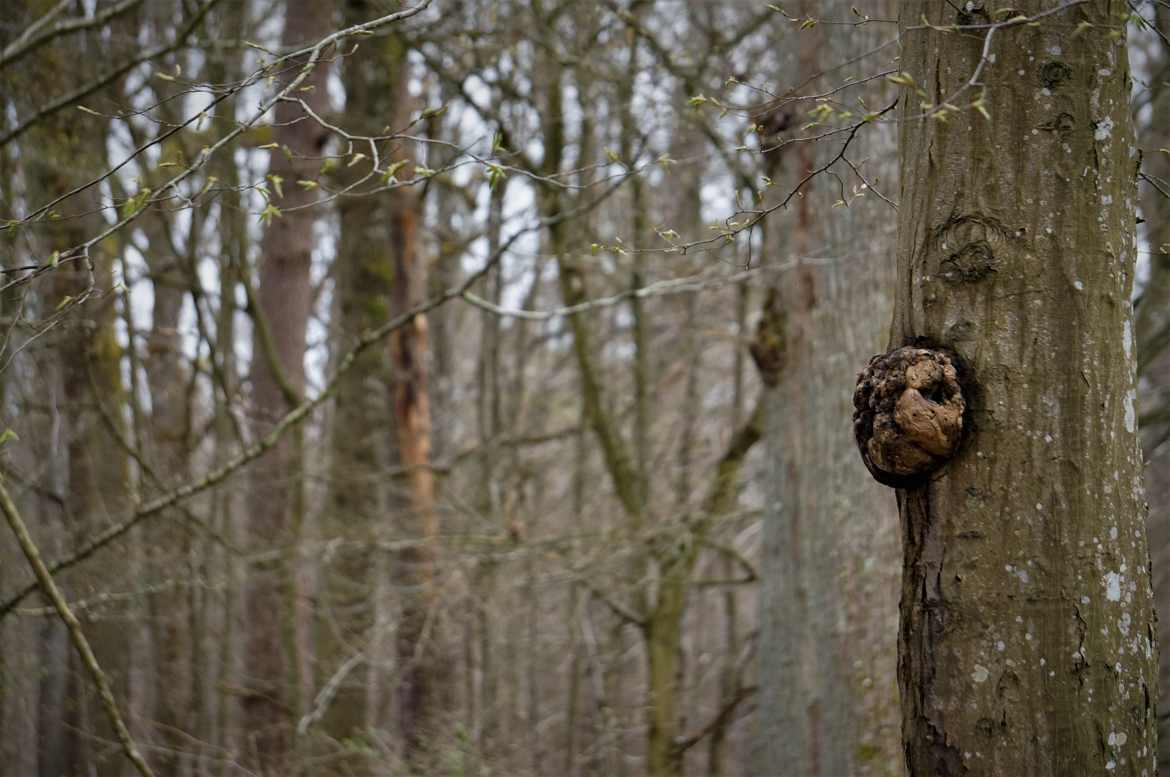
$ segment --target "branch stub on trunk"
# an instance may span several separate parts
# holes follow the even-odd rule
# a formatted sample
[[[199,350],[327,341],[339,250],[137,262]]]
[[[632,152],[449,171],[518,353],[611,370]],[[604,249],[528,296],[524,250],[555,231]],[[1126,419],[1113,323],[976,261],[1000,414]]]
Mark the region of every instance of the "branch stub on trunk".
[[[957,356],[945,349],[911,346],[905,346],[874,357],[859,375],[854,398],[854,434],[864,463],[873,477],[882,484],[898,489],[918,486],[956,454],[962,438],[966,405],[960,381],[960,369]]]

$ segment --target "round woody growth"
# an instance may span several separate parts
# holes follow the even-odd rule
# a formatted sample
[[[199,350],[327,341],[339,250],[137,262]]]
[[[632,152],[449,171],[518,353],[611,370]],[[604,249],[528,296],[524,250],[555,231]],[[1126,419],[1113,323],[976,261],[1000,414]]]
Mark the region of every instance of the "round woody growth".
[[[860,375],[854,397],[854,434],[864,463],[875,480],[892,487],[905,488],[920,484],[955,454],[961,442],[966,404],[962,391],[956,357],[948,351],[924,347],[906,346],[872,358]]]

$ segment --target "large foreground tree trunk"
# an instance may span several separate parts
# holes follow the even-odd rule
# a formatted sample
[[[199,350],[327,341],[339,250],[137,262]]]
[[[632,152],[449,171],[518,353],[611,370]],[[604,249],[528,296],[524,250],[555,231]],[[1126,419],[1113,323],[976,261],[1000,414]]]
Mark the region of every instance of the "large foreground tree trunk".
[[[926,96],[907,90],[904,103],[897,295],[892,346],[923,336],[954,350],[969,368],[967,436],[957,456],[925,485],[898,491],[905,555],[899,659],[905,750],[912,775],[982,775],[1153,774],[1156,749],[1156,655],[1136,418],[1131,293],[1134,263],[1134,179],[1137,160],[1128,108],[1129,79],[1121,0],[1088,3],[989,32],[983,11],[961,12],[944,0],[902,4],[903,66]],[[1054,2],[1019,2],[1017,12],[1031,16],[1053,9]],[[958,106],[944,120],[920,116],[946,101]],[[981,92],[963,89],[984,54]],[[955,33],[925,28],[923,18],[933,25],[983,25]],[[982,94],[988,117],[966,107]]]

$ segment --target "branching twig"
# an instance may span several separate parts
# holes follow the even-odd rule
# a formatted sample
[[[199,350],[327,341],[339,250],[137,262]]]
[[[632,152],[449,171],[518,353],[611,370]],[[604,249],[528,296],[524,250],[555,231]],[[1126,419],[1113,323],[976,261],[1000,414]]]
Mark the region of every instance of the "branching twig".
[[[26,559],[33,570],[38,585],[68,629],[72,642],[97,689],[102,705],[126,756],[142,777],[155,777],[139,751],[119,711],[106,675],[99,665],[79,622],[62,595],[40,555],[39,551],[4,484],[0,480],[0,508],[16,538]]]

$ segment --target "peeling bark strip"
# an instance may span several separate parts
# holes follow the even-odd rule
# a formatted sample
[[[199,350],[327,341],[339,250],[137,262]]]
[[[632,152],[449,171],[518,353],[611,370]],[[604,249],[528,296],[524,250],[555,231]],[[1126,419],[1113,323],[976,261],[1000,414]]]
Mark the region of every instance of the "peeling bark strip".
[[[901,66],[914,82],[903,102],[897,296],[891,342],[899,345],[919,336],[951,347],[978,381],[964,388],[972,429],[943,472],[917,487],[898,490],[904,555],[899,658],[904,744],[911,777],[962,775],[1053,777],[1060,775],[1154,775],[1156,766],[1156,656],[1135,405],[1135,353],[1130,299],[1135,259],[1134,211],[1137,153],[1132,136],[1123,0],[1095,0],[1085,3],[1021,0],[1011,10],[1037,23],[1001,23],[1006,4],[910,0],[901,4]],[[976,98],[987,115],[969,107]]]
[[[854,401],[854,433],[864,464],[877,481],[892,487],[909,487],[920,484],[955,454],[962,439],[966,403],[961,389],[956,357],[944,350],[906,346],[873,358],[859,376]]]

